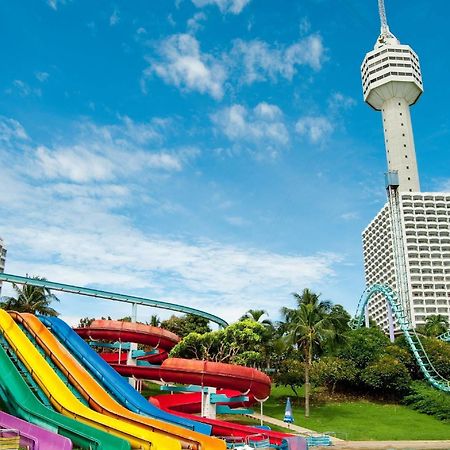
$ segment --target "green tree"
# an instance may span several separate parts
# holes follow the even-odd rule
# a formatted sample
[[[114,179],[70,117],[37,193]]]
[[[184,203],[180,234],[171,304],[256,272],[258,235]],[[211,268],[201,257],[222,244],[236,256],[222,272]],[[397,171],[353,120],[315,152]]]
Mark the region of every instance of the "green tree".
[[[22,286],[13,283],[13,287],[16,293],[16,297],[4,297],[0,303],[0,308],[20,312],[39,314],[47,316],[58,316],[59,314],[55,309],[50,306],[53,301],[59,302],[59,299],[47,288],[36,286],[26,284]],[[44,281],[47,279],[35,276],[34,279]]]
[[[368,365],[376,361],[380,355],[384,353],[386,348],[390,343],[388,337],[378,328],[359,328],[361,329],[352,330],[347,333],[347,341],[345,346],[338,351],[338,355],[339,357],[353,361],[356,367],[360,369],[364,369]]]
[[[352,361],[339,358],[338,357],[328,356],[313,362],[311,372],[312,378],[317,384],[326,386],[331,394],[334,394],[337,386],[343,387],[347,387],[354,384],[357,382],[358,374],[358,370]]]
[[[83,317],[85,318],[81,318],[77,326],[79,328],[85,328],[90,326],[95,319],[96,318]]]
[[[150,320],[148,323],[148,325],[156,327],[160,327],[161,325],[161,321],[158,315],[154,314],[150,316]]]
[[[297,358],[289,358],[282,361],[281,362],[276,373],[275,372],[274,380],[277,386],[281,385],[285,386],[289,386],[298,399],[298,393],[297,389],[304,384],[305,363],[301,361]]]
[[[194,315],[189,313],[182,316],[177,316],[173,315],[168,319],[161,322],[160,327],[166,329],[174,333],[183,338],[191,333],[197,333],[201,334],[206,333],[211,331],[209,325],[209,321],[205,318]]]
[[[314,355],[326,345],[330,346],[332,342],[336,341],[338,331],[344,326],[342,322],[347,319],[337,313],[330,315],[333,307],[332,302],[320,300],[319,295],[306,288],[300,294],[294,293],[293,295],[297,303],[297,308],[293,309],[287,308],[282,308],[282,313],[284,317],[287,330],[287,334],[292,344],[302,351],[304,359],[305,399],[305,416],[309,418],[310,406],[310,372]]]
[[[263,356],[262,349],[266,342],[266,331],[263,325],[254,321],[244,320],[232,324],[226,328],[201,334],[194,332],[189,334],[180,341],[170,352],[170,356],[175,357],[192,358],[196,359],[253,366],[257,366],[261,364],[263,360]]]
[[[272,326],[272,322],[268,319],[263,317],[268,315],[267,311],[266,311],[262,309],[250,309],[238,320],[244,320],[248,319],[253,320],[267,326]]]
[[[448,318],[440,314],[435,315],[431,315],[426,317],[425,321],[424,330],[426,335],[435,337],[440,335],[444,333],[448,330],[449,326]]]

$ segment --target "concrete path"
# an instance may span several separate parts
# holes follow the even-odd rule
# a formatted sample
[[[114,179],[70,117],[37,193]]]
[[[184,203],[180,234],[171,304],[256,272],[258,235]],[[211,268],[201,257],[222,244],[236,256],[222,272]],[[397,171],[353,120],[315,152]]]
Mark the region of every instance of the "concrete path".
[[[263,423],[267,423],[279,426],[291,431],[299,434],[304,435],[318,434],[317,432],[294,424],[288,424],[278,419],[263,415]],[[340,439],[330,436],[333,444],[346,442],[344,440]],[[261,414],[252,414],[247,416],[260,421],[261,419]]]
[[[331,436],[333,447],[314,447],[314,449],[321,450],[407,450],[450,450],[450,440],[440,441],[346,441]],[[301,435],[320,434],[315,431],[293,424],[289,425],[278,419],[263,415],[263,423],[273,424],[285,428]],[[247,415],[247,416],[258,420],[262,419],[260,414]]]
[[[335,442],[332,447],[314,447],[314,449],[321,450],[377,450],[450,450],[450,440],[444,441],[347,441]]]

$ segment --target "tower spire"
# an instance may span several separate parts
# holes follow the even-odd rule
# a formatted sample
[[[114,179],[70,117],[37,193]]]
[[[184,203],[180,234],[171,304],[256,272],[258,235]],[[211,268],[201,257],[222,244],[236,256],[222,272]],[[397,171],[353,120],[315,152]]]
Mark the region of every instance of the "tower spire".
[[[387,21],[386,11],[385,7],[384,0],[378,0],[379,13],[380,17],[381,27],[381,35],[390,35],[390,32],[389,27]]]

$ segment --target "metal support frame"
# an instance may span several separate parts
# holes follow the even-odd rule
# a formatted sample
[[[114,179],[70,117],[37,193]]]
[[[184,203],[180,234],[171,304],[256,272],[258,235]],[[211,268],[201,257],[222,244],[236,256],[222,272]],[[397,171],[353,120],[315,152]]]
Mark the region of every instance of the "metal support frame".
[[[187,314],[192,314],[206,319],[219,325],[219,327],[227,327],[228,323],[221,318],[212,314],[186,306],[179,305],[172,303],[141,297],[115,293],[89,288],[38,279],[3,273],[0,273],[0,281],[10,282],[21,285],[31,285],[50,289],[56,291],[64,292],[121,302],[130,303],[134,305],[142,305],[175,311]]]

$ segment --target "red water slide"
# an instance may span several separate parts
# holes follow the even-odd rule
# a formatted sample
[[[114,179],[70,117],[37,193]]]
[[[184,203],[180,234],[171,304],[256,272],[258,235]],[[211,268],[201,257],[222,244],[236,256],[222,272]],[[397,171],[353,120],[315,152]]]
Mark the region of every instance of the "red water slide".
[[[126,362],[127,353],[121,353],[119,362],[119,353],[103,353],[102,357],[114,367],[121,375],[138,378],[163,381],[172,383],[189,384],[221,388],[218,392],[229,396],[248,395],[250,400],[246,405],[257,400],[264,400],[270,395],[271,381],[268,376],[256,369],[240,366],[215,362],[173,358],[165,359],[160,366],[142,366],[121,364]],[[160,350],[159,355],[154,355],[162,359],[180,340],[178,336],[164,329],[141,324],[118,321],[96,320],[88,327],[74,330],[82,337],[86,338],[140,343]],[[238,436],[245,437],[261,433],[261,429],[218,420],[189,415],[200,410],[200,393],[160,395],[149,398],[152,403],[175,414],[211,425],[213,434],[220,436]],[[279,445],[292,435],[273,431],[263,430],[264,434],[268,436],[272,444]]]

